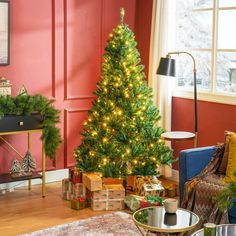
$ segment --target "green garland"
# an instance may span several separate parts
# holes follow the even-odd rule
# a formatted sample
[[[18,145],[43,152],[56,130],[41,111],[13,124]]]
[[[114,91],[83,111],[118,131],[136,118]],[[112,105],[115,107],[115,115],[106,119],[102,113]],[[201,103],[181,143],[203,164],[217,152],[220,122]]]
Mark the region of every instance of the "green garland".
[[[43,132],[40,140],[45,140],[45,151],[47,156],[51,159],[55,159],[56,151],[62,141],[59,128],[56,127],[56,125],[59,121],[60,111],[54,108],[53,104],[53,100],[49,100],[49,99],[41,95],[32,95],[34,96],[26,95],[19,95],[15,97],[7,96],[0,96],[0,119],[7,115],[29,115],[37,113],[41,115],[43,119],[42,126],[43,124]]]

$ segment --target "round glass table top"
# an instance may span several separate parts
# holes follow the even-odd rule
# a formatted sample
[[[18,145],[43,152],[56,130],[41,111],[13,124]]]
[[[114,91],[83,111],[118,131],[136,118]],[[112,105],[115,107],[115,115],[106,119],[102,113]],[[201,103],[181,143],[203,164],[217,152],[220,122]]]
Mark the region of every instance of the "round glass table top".
[[[221,225],[217,225],[216,228],[217,236],[235,236],[236,234],[236,224],[223,224]],[[201,229],[193,233],[191,236],[204,236],[204,228]]]
[[[163,140],[175,141],[182,140],[186,140],[195,138],[195,134],[190,132],[180,131],[169,131],[171,132],[166,132],[162,134],[161,133],[161,138],[165,139]]]
[[[166,213],[164,207],[150,207],[148,208],[144,208],[137,211],[133,214],[133,219],[136,225],[151,231],[162,232],[184,232],[191,229],[195,227],[195,226],[199,221],[199,220],[198,216],[194,213],[184,209],[178,208],[176,213],[174,214],[170,214]]]

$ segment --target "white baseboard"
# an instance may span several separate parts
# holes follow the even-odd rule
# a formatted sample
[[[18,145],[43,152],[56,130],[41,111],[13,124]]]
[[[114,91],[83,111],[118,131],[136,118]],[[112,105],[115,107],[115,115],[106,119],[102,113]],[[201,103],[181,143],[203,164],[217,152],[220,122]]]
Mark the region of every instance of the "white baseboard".
[[[46,183],[57,182],[55,181],[60,181],[65,178],[68,178],[68,169],[59,169],[61,170],[46,171]],[[28,186],[28,180],[23,180],[25,181],[17,181],[8,183],[0,184],[0,192],[1,190],[3,194],[4,192],[4,190],[9,191],[14,191],[15,188],[23,187]],[[34,185],[41,184],[42,182],[42,180],[40,179],[32,179],[31,184]]]

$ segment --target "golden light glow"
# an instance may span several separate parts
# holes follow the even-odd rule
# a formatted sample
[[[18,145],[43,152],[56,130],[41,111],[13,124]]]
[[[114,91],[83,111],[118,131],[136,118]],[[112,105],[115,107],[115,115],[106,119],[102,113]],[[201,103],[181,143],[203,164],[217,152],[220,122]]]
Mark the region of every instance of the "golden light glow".
[[[107,92],[107,88],[104,88],[104,92]]]
[[[109,140],[105,137],[103,139],[104,144],[105,143]]]
[[[117,113],[120,117],[122,114],[123,114],[121,110],[118,110]]]
[[[103,162],[107,162],[107,158],[103,158]]]
[[[136,97],[141,98],[144,96],[141,94],[140,94]]]
[[[115,87],[119,87],[119,83],[115,83]]]
[[[108,116],[104,118],[108,121],[110,120],[110,117]]]
[[[156,158],[155,157],[151,158],[155,161],[156,161]]]
[[[89,155],[94,156],[95,156],[95,154],[92,150],[91,152],[90,150]]]
[[[129,149],[127,149],[126,152],[128,154],[130,154],[131,150]]]
[[[110,32],[109,37],[113,37],[113,34],[111,33]]]
[[[134,164],[137,164],[137,160],[134,160]]]
[[[102,127],[107,127],[107,123],[104,122],[102,125],[104,126]]]
[[[91,122],[93,120],[90,118],[88,118],[88,121]]]
[[[105,81],[102,83],[105,85],[107,85],[107,82]]]
[[[96,136],[98,134],[97,131],[93,131],[92,134],[92,136]]]
[[[82,124],[87,125],[87,122],[86,121]]]
[[[114,106],[114,103],[112,102],[109,103],[111,104],[109,105]]]
[[[154,147],[154,144],[152,143],[151,142],[150,147]]]

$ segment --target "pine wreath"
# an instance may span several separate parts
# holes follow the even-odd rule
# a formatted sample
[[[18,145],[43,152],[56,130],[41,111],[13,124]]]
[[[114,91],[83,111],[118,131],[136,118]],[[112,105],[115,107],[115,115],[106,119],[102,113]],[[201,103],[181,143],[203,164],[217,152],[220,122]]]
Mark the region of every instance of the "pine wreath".
[[[56,124],[60,121],[59,119],[60,111],[53,106],[53,100],[49,100],[47,97],[40,95],[32,95],[34,96],[26,95],[22,96],[20,95],[15,97],[9,96],[0,96],[0,119],[7,115],[29,115],[37,113],[41,115],[43,119],[42,123],[43,127],[43,131],[40,139],[45,141],[45,151],[47,156],[51,159],[55,159],[56,151],[62,141],[59,128],[56,127]]]

